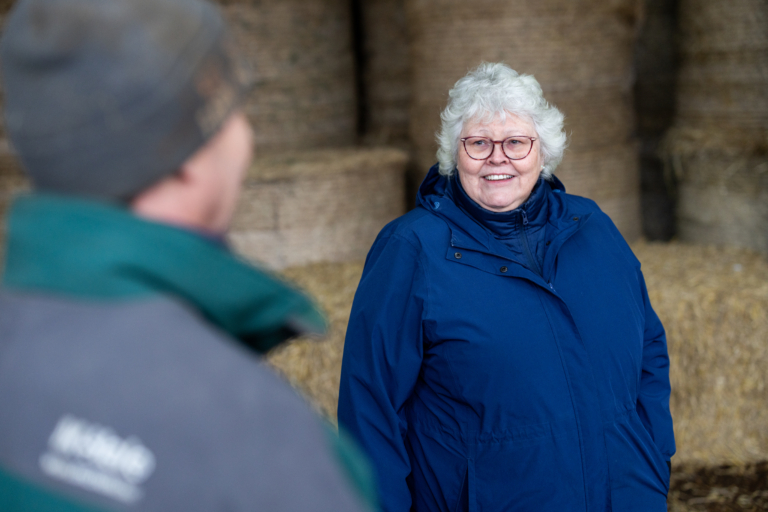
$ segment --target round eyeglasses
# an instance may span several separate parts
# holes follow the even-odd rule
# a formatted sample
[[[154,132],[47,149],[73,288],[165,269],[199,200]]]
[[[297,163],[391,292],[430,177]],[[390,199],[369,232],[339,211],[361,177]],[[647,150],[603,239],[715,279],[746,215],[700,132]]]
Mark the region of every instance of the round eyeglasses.
[[[520,160],[526,158],[530,153],[532,149],[533,143],[538,138],[526,136],[512,136],[502,140],[496,141],[486,137],[466,137],[460,139],[463,143],[466,152],[469,157],[476,160],[485,160],[491,156],[495,148],[495,144],[500,144],[504,155],[511,160]]]

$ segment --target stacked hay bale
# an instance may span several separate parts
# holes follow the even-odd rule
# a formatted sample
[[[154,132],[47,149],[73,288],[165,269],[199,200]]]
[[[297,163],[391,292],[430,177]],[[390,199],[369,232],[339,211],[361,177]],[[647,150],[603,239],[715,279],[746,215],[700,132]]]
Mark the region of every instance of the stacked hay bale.
[[[570,192],[591,197],[611,216],[627,238],[632,239],[639,235],[639,183],[636,145],[631,136],[634,129],[631,95],[633,77],[632,62],[638,3],[634,0],[545,0],[537,2],[479,0],[475,2],[452,0],[406,0],[411,46],[413,82],[410,132],[422,174],[436,161],[434,136],[439,124],[439,114],[447,99],[447,93],[456,80],[483,61],[503,61],[519,72],[533,74],[543,86],[546,97],[566,114],[566,128],[571,135],[570,148],[557,174]]]
[[[327,315],[329,322],[328,334],[321,340],[311,339],[299,339],[275,349],[268,356],[269,362],[296,388],[305,396],[313,407],[335,425],[344,341],[354,295],[363,270],[363,261],[341,263],[320,263],[285,269],[283,275],[295,282],[317,299]]]
[[[671,173],[665,173],[663,162],[659,155],[660,141],[672,124],[675,110],[675,81],[677,70],[677,56],[675,40],[676,26],[677,0],[645,0],[645,13],[636,48],[635,61],[637,79],[634,91],[637,132],[640,142],[641,203],[643,233],[648,240],[668,240],[674,235],[674,204],[675,200],[674,183]]]
[[[356,143],[356,103],[351,31],[350,1],[346,0],[220,0],[237,42],[255,70],[256,84],[244,107],[253,125],[256,148],[271,154],[314,148],[347,146]]]
[[[666,328],[671,362],[670,371],[672,386],[671,404],[678,450],[674,458],[675,463],[699,467],[725,464],[741,466],[768,459],[768,352],[768,260],[761,254],[742,248],[672,244],[636,244],[633,248],[642,263],[652,304]]]
[[[366,101],[365,130],[366,142],[374,144],[392,144],[401,146],[408,142],[408,113],[410,98],[410,76],[407,25],[403,0],[368,0],[360,2],[363,63],[363,81]]]
[[[681,63],[677,88],[677,114],[674,127],[666,141],[667,160],[679,179],[678,232],[681,239],[696,242],[738,245],[768,252],[768,100],[768,4],[763,0],[680,0]]]
[[[406,153],[398,149],[386,148],[319,150],[298,154],[257,158],[249,173],[230,236],[231,241],[238,252],[262,262],[273,269],[322,261],[350,261],[364,258],[379,231],[384,225],[404,212],[403,176],[407,159]]]
[[[403,185],[405,157],[401,151],[356,149],[357,126],[351,3],[346,0],[221,0],[223,9],[233,28],[236,40],[256,70],[256,86],[246,102],[245,109],[254,127],[257,160],[248,179],[231,235],[235,249],[274,268],[326,260],[341,261],[364,257],[379,229],[387,222],[403,212]]]

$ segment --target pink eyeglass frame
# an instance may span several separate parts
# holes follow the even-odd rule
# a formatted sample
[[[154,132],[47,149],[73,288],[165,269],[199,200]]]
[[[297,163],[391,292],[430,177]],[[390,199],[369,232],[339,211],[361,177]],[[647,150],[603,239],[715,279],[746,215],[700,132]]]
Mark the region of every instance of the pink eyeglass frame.
[[[532,150],[534,140],[535,141],[539,139],[536,137],[525,136],[519,135],[521,136],[511,136],[499,141],[493,140],[487,137],[475,136],[470,136],[459,139],[463,144],[463,146],[468,157],[474,160],[486,160],[492,156],[495,150],[496,144],[500,144],[502,153],[510,160],[521,160],[527,158]],[[517,158],[512,158],[505,152],[503,143],[508,140],[515,138],[528,138],[531,142],[528,153],[525,156]],[[494,144],[492,151],[486,158],[478,158],[472,157],[466,147],[466,141],[470,138],[484,139],[490,141]]]

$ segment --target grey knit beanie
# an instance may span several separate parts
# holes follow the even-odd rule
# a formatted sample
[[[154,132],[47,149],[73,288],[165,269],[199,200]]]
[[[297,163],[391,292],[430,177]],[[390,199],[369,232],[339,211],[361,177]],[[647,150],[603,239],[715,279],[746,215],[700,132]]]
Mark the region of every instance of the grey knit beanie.
[[[249,83],[249,72],[237,56],[218,9],[204,0],[19,0],[5,23],[0,49],[5,97],[5,122],[8,135],[35,187],[39,190],[125,201],[174,171],[218,130],[224,120],[237,107]]]

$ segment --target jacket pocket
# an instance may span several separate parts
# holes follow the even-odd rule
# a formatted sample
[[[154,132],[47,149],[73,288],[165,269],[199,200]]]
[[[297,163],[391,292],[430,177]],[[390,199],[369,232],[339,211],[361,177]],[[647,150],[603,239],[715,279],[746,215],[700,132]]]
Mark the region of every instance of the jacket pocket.
[[[669,483],[669,470],[663,457],[634,409],[614,421],[605,425],[606,445],[608,452],[613,509],[628,512],[652,512],[665,510]]]
[[[467,466],[461,488],[458,495],[459,497],[457,502],[454,508],[454,512],[474,512],[477,510],[476,503],[475,481],[474,468],[474,463],[473,459],[467,459]]]

